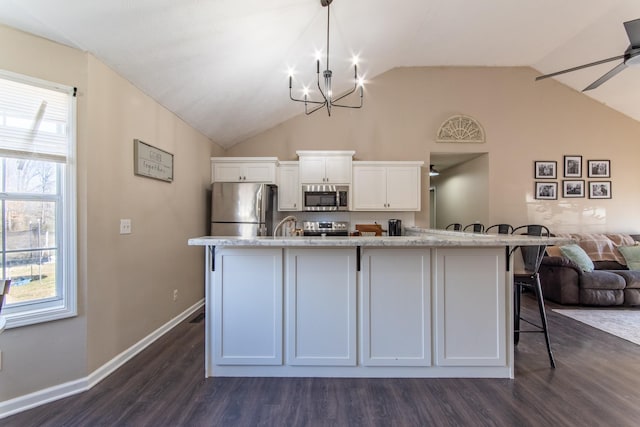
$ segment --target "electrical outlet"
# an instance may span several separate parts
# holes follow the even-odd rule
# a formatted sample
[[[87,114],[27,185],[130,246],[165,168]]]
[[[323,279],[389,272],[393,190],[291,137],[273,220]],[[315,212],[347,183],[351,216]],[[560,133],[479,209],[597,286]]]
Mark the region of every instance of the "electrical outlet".
[[[131,234],[132,230],[131,219],[121,219],[120,222],[120,234]]]
[[[179,290],[175,289],[173,291],[173,301],[177,301],[178,297],[178,291]]]

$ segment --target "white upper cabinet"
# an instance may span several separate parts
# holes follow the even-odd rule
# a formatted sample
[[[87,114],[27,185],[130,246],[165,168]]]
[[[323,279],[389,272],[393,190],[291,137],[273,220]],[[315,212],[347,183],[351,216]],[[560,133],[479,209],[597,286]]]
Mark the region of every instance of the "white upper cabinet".
[[[301,189],[299,179],[299,166],[297,161],[284,161],[279,162],[278,171],[278,210],[283,211],[301,211]]]
[[[212,182],[254,182],[276,184],[276,166],[277,158],[273,157],[262,157],[258,158],[246,157],[211,157],[212,177]]]
[[[421,204],[421,190],[420,173],[423,162],[359,162],[353,162],[353,190],[352,194],[353,202],[352,210],[387,211],[419,211]]]
[[[351,184],[352,168],[352,158],[355,153],[354,151],[296,151],[299,158],[299,174],[300,184]]]

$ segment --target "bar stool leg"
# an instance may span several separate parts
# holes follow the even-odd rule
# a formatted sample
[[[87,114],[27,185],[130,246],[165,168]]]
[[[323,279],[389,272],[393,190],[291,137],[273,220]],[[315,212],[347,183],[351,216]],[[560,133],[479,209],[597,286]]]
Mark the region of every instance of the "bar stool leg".
[[[514,283],[514,345],[518,345],[520,334],[520,320],[521,298],[521,287],[518,283]]]
[[[538,274],[535,274],[535,280],[534,291],[535,291],[539,309],[542,325],[549,357],[551,367],[554,368],[556,367],[554,357],[551,348],[550,344],[550,340],[548,332],[546,312],[545,310],[541,285]]]

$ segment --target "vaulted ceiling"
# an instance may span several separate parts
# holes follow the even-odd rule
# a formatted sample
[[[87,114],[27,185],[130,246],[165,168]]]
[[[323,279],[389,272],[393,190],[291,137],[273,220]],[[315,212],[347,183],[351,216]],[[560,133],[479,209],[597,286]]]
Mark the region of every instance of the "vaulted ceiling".
[[[0,0],[0,23],[90,52],[136,86],[222,146],[230,146],[301,113],[302,106],[288,99],[288,69],[296,69],[296,84],[311,84],[315,78],[314,53],[326,45],[326,9],[316,0]],[[367,81],[394,67],[413,66],[529,66],[546,73],[622,54],[629,44],[623,23],[640,17],[640,0],[411,0],[334,0],[331,6],[331,68],[334,73],[334,92],[344,90],[352,76],[350,57],[357,53],[361,60],[360,67]],[[600,87],[585,94],[640,121],[640,71],[630,67]],[[612,62],[556,77],[560,82],[580,91],[618,63]]]

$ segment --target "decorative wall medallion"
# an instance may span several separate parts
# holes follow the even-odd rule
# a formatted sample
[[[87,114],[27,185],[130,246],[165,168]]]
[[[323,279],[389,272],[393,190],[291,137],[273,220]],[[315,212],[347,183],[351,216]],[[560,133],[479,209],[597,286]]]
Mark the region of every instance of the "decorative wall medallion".
[[[485,143],[485,134],[483,128],[476,120],[471,117],[463,115],[454,115],[445,121],[439,128],[436,139],[437,142],[458,142],[481,143]]]

